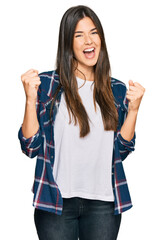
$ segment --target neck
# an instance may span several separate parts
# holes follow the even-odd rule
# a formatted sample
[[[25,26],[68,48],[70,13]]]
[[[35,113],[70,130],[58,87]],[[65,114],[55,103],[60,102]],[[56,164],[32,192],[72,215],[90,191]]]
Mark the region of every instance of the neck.
[[[75,71],[75,76],[85,80],[85,78],[86,76],[86,80],[89,81],[94,81],[94,72],[93,68],[89,69],[81,69],[77,68]],[[85,77],[84,76],[85,74]]]

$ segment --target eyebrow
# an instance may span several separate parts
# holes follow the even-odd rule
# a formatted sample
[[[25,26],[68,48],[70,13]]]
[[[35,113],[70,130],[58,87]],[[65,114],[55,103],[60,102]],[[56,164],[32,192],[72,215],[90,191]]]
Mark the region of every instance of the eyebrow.
[[[90,32],[96,30],[98,28],[94,28],[90,30]],[[83,31],[77,31],[74,33],[83,33]]]

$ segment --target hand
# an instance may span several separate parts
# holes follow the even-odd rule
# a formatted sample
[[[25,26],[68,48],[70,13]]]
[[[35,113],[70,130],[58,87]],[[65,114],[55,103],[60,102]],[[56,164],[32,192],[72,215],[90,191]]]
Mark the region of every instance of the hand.
[[[34,101],[36,101],[37,97],[37,94],[38,88],[41,83],[40,78],[38,76],[38,71],[33,69],[31,69],[25,73],[21,75],[21,80],[23,84],[27,100]]]
[[[145,91],[145,88],[140,85],[140,84],[136,82],[134,83],[131,79],[129,82],[129,90],[127,92],[126,97],[129,101],[128,111],[129,109],[129,111],[133,111],[137,112],[139,108],[141,101]]]

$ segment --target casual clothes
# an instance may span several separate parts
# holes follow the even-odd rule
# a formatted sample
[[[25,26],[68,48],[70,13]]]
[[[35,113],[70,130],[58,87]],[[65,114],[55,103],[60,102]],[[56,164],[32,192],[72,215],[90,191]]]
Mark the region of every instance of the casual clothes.
[[[112,186],[112,159],[114,135],[114,131],[105,131],[103,125],[100,108],[98,104],[96,104],[96,112],[93,101],[93,92],[94,86],[93,81],[85,81],[79,78],[77,78],[79,96],[80,96],[89,118],[91,122],[89,122],[90,126],[90,133],[83,138],[80,138],[79,133],[79,125],[74,125],[74,121],[69,125],[69,116],[65,99],[64,92],[62,93],[60,105],[55,119],[54,126],[55,156],[55,160],[53,168],[54,179],[57,183],[63,198],[78,197],[82,197],[88,199],[93,199],[109,201],[114,201],[114,198]]]
[[[27,139],[23,135],[21,126],[18,135],[23,153],[25,153],[28,157],[33,158],[37,155],[37,160],[35,172],[35,177],[33,187],[34,198],[33,201],[33,206],[39,209],[45,210],[60,215],[62,214],[63,206],[63,199],[59,188],[54,178],[53,172],[53,168],[55,160],[54,126],[55,120],[60,104],[62,94],[64,91],[62,87],[58,94],[53,108],[52,125],[50,121],[50,109],[52,101],[52,96],[54,95],[55,91],[59,84],[59,75],[54,71],[50,71],[39,74],[41,82],[39,87],[37,101],[36,105],[38,121],[39,121],[39,129],[35,135]],[[134,149],[135,143],[135,133],[132,141],[127,141],[121,136],[120,131],[128,112],[128,102],[126,98],[126,87],[124,83],[112,77],[111,82],[112,91],[115,99],[115,105],[117,109],[119,117],[119,122],[117,132],[114,132],[114,145],[112,157],[112,184],[114,196],[114,215],[119,214],[131,208],[132,205],[122,162]]]
[[[77,198],[71,198],[69,199],[63,198],[63,210],[62,215],[57,215],[50,212],[40,210],[36,208],[34,214],[35,225],[37,230],[38,235],[40,240],[50,240],[54,239],[63,240],[75,240],[79,239],[86,240],[113,240],[117,239],[117,237],[121,221],[122,214],[114,215],[114,203],[110,202],[95,200],[86,199],[75,197]]]

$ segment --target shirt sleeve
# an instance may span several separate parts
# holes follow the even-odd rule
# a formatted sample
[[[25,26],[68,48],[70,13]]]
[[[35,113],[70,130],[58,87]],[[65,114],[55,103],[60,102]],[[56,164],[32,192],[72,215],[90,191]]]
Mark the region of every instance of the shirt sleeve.
[[[119,151],[121,156],[121,159],[124,160],[129,154],[135,150],[135,143],[136,133],[134,133],[134,137],[130,140],[132,141],[128,141],[124,139],[120,133],[119,131],[117,134],[117,138],[119,147]]]
[[[136,132],[134,132],[134,135],[132,139],[130,140],[132,141],[128,141],[123,138],[120,132],[120,128],[117,132],[117,139],[119,147],[120,155],[121,155],[121,159],[124,160],[129,154],[135,150],[135,146]],[[125,85],[124,97],[122,98],[123,100],[121,104],[121,109],[120,107],[121,115],[120,122],[121,128],[127,116],[128,112],[128,101],[126,97],[126,95],[127,89]]]
[[[36,134],[29,138],[25,138],[23,135],[22,128],[22,126],[21,126],[18,133],[18,139],[19,137],[22,152],[28,156],[28,157],[33,158],[38,155],[39,149],[41,145],[42,141],[41,132],[40,127],[38,130]]]

